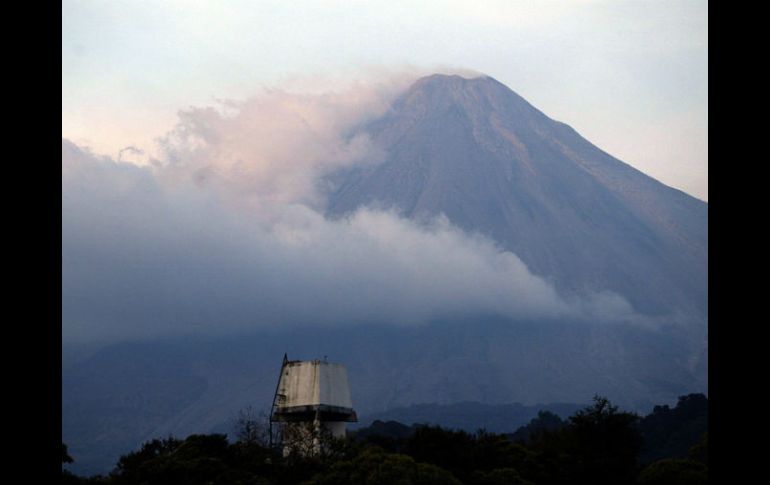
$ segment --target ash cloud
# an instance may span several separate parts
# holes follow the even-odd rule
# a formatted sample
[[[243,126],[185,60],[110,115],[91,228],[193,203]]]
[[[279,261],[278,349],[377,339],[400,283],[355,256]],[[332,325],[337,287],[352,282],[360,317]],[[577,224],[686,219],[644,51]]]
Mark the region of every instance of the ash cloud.
[[[495,314],[518,318],[595,318],[633,320],[636,316],[626,301],[613,293],[565,298],[543,279],[530,273],[518,257],[479,235],[465,233],[442,218],[416,224],[391,212],[363,209],[345,219],[330,221],[323,216],[322,176],[342,167],[379,162],[384,155],[365,136],[355,135],[355,127],[384,112],[401,82],[384,85],[356,86],[340,94],[302,95],[273,90],[243,102],[224,101],[218,108],[194,108],[181,113],[178,126],[160,140],[161,153],[146,167],[102,157],[62,140],[62,239],[63,337],[65,341],[111,340],[191,333],[232,333],[258,328],[278,328],[294,325],[343,325],[367,323],[420,324],[436,319],[466,315]]]

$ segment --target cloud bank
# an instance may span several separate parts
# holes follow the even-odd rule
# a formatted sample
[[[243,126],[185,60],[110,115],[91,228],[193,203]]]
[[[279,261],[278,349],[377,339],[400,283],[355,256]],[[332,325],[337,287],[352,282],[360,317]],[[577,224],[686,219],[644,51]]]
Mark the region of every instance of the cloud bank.
[[[565,298],[543,279],[530,273],[520,259],[479,235],[465,233],[442,218],[417,224],[390,212],[362,209],[344,220],[327,220],[323,215],[323,176],[339,168],[380,162],[384,154],[364,136],[354,134],[356,127],[385,112],[400,83],[355,86],[339,94],[301,95],[271,90],[244,102],[225,101],[219,107],[182,111],[177,127],[159,140],[161,156],[142,166],[96,155],[66,140],[62,141],[62,236],[63,340],[107,340],[190,333],[227,333],[295,325],[343,325],[369,323],[412,325],[443,318],[490,314],[529,319],[574,318],[633,319],[633,311],[624,299],[611,293]],[[128,147],[125,154],[138,153],[138,147]]]

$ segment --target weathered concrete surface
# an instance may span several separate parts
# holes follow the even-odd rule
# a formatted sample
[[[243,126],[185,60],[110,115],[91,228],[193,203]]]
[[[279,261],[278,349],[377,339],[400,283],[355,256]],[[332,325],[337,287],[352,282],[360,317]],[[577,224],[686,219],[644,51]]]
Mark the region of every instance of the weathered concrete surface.
[[[341,364],[324,362],[317,360],[312,361],[289,361],[283,368],[278,389],[279,399],[278,408],[288,408],[298,406],[317,406],[322,405],[345,408],[352,408],[351,395],[345,367]]]

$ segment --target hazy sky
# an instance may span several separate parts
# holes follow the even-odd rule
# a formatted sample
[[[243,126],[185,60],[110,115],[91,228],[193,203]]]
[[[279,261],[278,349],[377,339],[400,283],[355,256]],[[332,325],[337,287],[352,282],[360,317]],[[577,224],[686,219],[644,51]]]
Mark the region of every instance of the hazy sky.
[[[126,146],[151,151],[155,139],[174,127],[179,109],[214,104],[217,99],[246,99],[266,87],[320,91],[361,76],[371,76],[383,70],[464,68],[482,72],[501,81],[554,119],[565,122],[602,149],[666,183],[707,201],[708,197],[708,1],[568,1],[456,0],[434,1],[248,0],[62,1],[62,136],[113,158]]]

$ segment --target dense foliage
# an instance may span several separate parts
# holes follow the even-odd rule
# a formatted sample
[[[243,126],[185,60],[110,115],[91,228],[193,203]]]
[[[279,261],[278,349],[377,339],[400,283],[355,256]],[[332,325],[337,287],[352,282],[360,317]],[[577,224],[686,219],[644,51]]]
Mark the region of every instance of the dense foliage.
[[[113,472],[107,475],[81,479],[63,469],[62,476],[65,483],[98,484],[297,484],[319,485],[338,484],[457,484],[482,485],[511,484],[529,485],[572,484],[661,484],[665,483],[706,484],[708,474],[707,447],[707,399],[702,395],[682,396],[674,409],[659,405],[646,417],[622,411],[604,398],[596,397],[593,405],[580,410],[565,420],[543,411],[527,425],[508,435],[489,433],[482,430],[472,433],[433,426],[378,422],[351,435],[346,440],[330,440],[323,446],[324,452],[310,457],[298,454],[285,457],[266,446],[254,420],[241,416],[237,442],[229,442],[224,434],[192,435],[183,440],[171,437],[147,442],[139,450],[122,456]],[[62,445],[62,463],[71,463],[66,446]]]
[[[708,400],[703,394],[691,394],[679,398],[677,405],[672,410],[668,405],[654,407],[653,412],[640,421],[640,429],[644,438],[644,446],[639,458],[641,463],[646,464],[665,458],[672,457],[686,458],[693,444],[698,442],[708,428]]]

